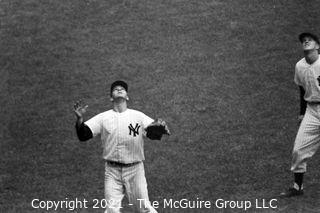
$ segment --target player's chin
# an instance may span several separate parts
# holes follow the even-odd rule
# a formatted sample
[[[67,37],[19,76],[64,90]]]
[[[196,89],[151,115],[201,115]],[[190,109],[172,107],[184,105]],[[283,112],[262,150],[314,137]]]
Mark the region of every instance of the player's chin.
[[[303,50],[306,51],[311,51],[315,49],[314,47],[310,46],[307,46],[303,47]]]
[[[127,97],[125,96],[116,96],[115,95],[114,100],[127,100]]]

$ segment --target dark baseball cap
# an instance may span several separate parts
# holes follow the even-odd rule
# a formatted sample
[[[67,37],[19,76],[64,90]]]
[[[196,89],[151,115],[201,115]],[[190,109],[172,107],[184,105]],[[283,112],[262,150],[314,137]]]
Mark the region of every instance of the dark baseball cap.
[[[319,44],[320,44],[319,39],[316,35],[308,32],[304,32],[306,33],[301,33],[299,36],[299,40],[302,44],[303,39],[306,37],[310,37],[316,42]]]
[[[126,91],[127,93],[128,91],[128,84],[125,82],[120,80],[116,80],[118,81],[113,82],[111,86],[110,93],[111,96],[113,89],[117,86],[122,86]]]

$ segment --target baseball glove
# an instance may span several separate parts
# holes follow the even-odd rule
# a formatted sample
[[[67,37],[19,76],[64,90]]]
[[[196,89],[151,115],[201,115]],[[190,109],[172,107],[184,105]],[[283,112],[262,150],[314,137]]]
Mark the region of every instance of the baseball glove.
[[[162,136],[165,134],[170,135],[170,132],[167,125],[166,124],[162,119],[158,119],[152,123],[145,129],[146,131],[146,135],[149,139],[154,140],[161,140]]]

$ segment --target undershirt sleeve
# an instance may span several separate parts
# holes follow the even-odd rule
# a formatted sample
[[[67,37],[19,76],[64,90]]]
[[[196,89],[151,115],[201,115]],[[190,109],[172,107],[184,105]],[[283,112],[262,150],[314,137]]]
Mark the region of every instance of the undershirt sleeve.
[[[78,138],[81,141],[86,141],[92,138],[93,136],[93,135],[90,129],[86,124],[82,123],[79,125],[76,124],[76,130]]]
[[[299,86],[300,94],[300,115],[304,115],[306,110],[307,104],[307,103],[304,99],[305,90],[304,89],[302,86]]]

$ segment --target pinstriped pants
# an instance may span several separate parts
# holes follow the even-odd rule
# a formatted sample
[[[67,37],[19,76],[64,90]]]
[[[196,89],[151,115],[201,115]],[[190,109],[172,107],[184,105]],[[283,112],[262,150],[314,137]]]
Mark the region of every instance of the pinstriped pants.
[[[291,171],[295,173],[302,173],[306,172],[307,164],[307,160],[312,157],[320,146],[320,104],[316,104],[308,103],[305,115],[301,123],[295,140],[292,156]]]
[[[157,213],[157,211],[151,206],[148,195],[146,178],[145,177],[144,165],[143,162],[130,166],[113,166],[106,162],[105,165],[105,198],[108,204],[105,213],[120,213],[121,206],[121,202],[125,194],[127,195],[129,201],[129,205],[133,205],[135,208],[135,212],[142,213]]]

